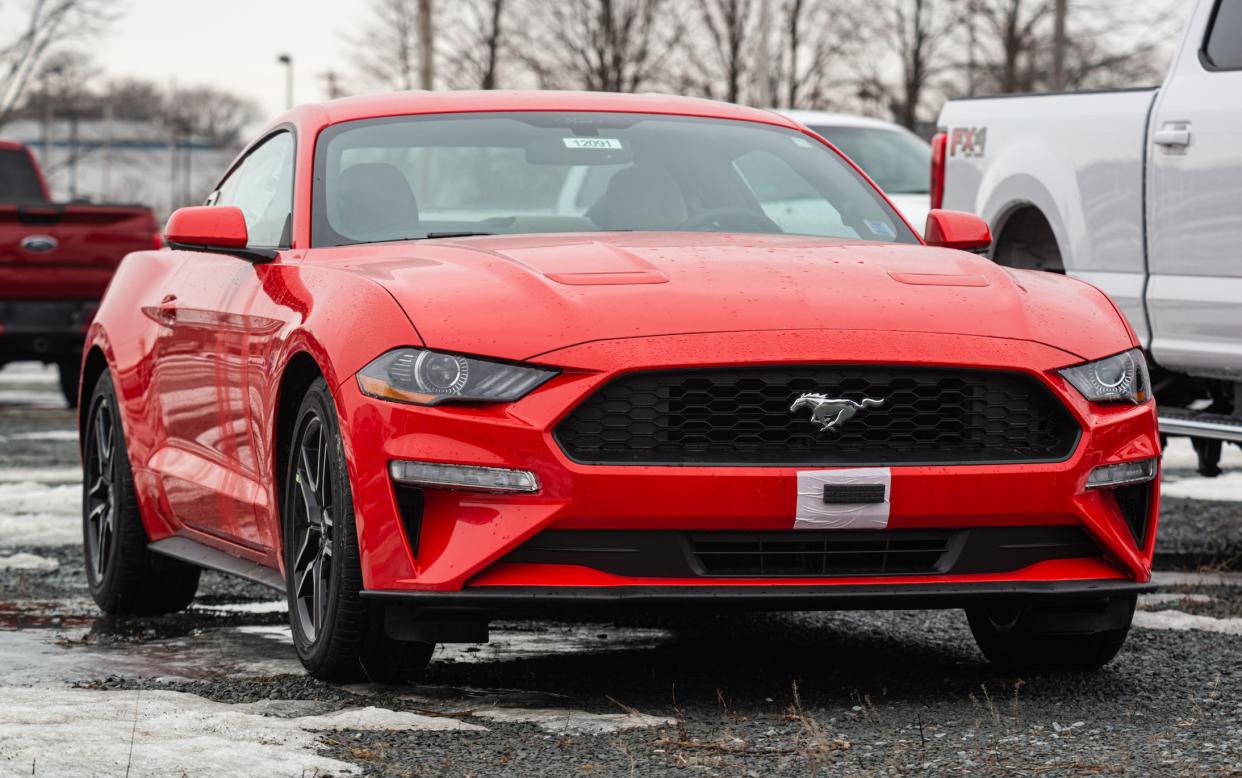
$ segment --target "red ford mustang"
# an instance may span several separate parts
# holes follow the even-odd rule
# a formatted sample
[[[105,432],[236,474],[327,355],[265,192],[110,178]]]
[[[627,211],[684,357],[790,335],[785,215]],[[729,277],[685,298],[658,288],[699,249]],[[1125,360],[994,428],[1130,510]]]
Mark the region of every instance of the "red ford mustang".
[[[1150,574],[1157,515],[1159,442],[1144,357],[1122,315],[1097,289],[1063,276],[1003,269],[975,254],[990,242],[985,225],[964,213],[932,212],[922,242],[860,170],[815,134],[773,113],[684,98],[558,93],[438,93],[359,98],[296,109],[270,127],[231,167],[205,206],[176,211],[165,228],[169,249],[131,253],[121,266],[88,333],[81,388],[85,548],[91,591],[106,612],[170,612],[192,601],[201,567],[237,573],[286,591],[296,652],[317,677],[402,679],[423,669],[436,642],[486,641],[488,619],[583,610],[702,608],[781,609],[960,607],[992,662],[1098,667],[1117,653]]]

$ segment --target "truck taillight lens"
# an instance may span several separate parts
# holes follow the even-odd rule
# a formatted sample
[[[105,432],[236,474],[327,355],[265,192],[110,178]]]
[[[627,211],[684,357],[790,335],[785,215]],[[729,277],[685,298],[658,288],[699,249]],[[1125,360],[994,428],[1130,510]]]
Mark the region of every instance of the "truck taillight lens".
[[[162,234],[158,231],[153,234],[153,248],[156,250],[164,249],[165,245]]]
[[[939,209],[943,207],[945,180],[946,152],[947,144],[947,134],[942,131],[933,136],[931,143],[932,149],[930,171],[930,203],[931,209]]]

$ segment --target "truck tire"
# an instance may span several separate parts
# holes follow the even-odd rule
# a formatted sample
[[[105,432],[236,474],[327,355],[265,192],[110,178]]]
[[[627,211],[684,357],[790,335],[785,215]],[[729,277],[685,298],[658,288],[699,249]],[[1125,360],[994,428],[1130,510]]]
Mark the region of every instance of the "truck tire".
[[[1101,598],[1069,606],[1047,606],[1017,603],[996,607],[979,607],[967,609],[969,625],[980,650],[993,665],[1014,669],[1094,670],[1104,666],[1116,656],[1126,639],[1136,604],[1136,597],[1129,595]]]
[[[105,371],[99,377],[90,396],[89,411],[82,431],[84,476],[83,504],[84,555],[88,584],[92,597],[104,612],[111,615],[156,615],[182,610],[194,599],[201,570],[192,565],[148,551],[148,540],[141,518],[115,393],[109,372]]]
[[[70,409],[76,408],[78,404],[81,367],[81,354],[74,358],[63,359],[58,362],[59,384],[63,395]]]

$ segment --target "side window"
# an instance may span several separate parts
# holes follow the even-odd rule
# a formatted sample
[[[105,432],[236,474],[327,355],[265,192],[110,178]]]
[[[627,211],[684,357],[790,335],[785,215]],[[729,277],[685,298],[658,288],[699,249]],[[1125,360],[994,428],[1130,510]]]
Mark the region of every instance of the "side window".
[[[844,224],[841,214],[801,175],[783,160],[767,151],[757,150],[745,153],[734,160],[734,167],[750,189],[766,216],[778,225],[783,232],[795,234],[824,235],[846,238],[858,238],[857,232]]]
[[[1218,4],[1214,12],[1203,48],[1203,52],[1210,65],[1216,69],[1229,70],[1242,69],[1242,0],[1218,0]]]
[[[251,247],[277,247],[286,245],[289,239],[293,193],[294,141],[291,133],[283,132],[273,136],[251,152],[224,181],[208,201],[210,205],[231,205],[239,207],[244,214]]]

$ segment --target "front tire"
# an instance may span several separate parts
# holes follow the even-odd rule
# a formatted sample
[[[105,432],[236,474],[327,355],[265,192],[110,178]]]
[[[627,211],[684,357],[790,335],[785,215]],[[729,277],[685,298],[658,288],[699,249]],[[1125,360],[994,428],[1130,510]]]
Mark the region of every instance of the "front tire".
[[[183,562],[150,552],[139,509],[115,391],[109,374],[106,370],[98,379],[90,396],[89,411],[82,431],[84,476],[83,487],[83,514],[84,554],[89,589],[94,600],[103,611],[112,615],[155,615],[182,610],[194,599],[201,569]]]
[[[335,407],[326,382],[320,377],[309,386],[299,408],[288,448],[282,508],[288,606],[293,638],[300,659],[310,674],[322,680],[396,682],[418,678],[429,662],[434,644],[396,641],[384,632],[382,605],[361,599],[362,577],[352,496]]]
[[[970,627],[979,648],[991,664],[1010,669],[1090,670],[1100,669],[1116,656],[1126,639],[1136,606],[1136,599],[1133,595],[1103,598],[1070,606],[1050,607],[1019,603],[967,609],[967,615]]]

